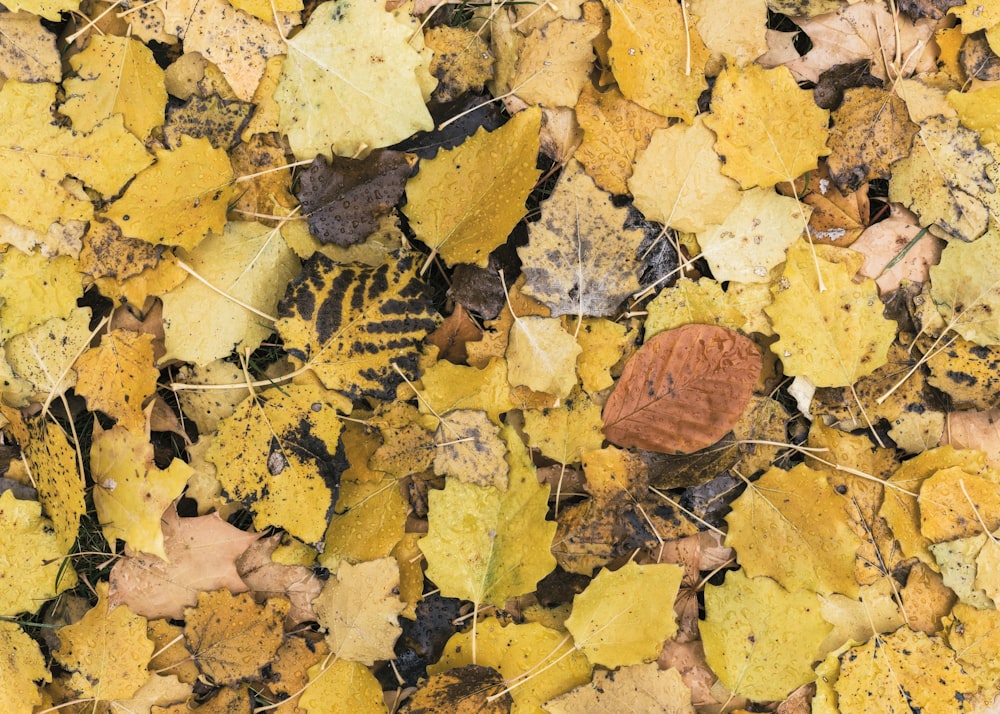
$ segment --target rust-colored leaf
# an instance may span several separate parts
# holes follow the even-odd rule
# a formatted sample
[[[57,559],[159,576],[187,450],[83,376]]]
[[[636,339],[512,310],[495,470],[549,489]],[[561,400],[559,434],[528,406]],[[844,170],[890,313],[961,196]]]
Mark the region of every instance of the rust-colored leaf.
[[[627,363],[617,386],[606,403],[603,414],[605,437],[617,445],[667,453],[691,453],[715,443],[731,430],[748,402],[762,366],[760,352],[751,340],[731,330],[711,325],[691,324],[661,333],[649,340]]]

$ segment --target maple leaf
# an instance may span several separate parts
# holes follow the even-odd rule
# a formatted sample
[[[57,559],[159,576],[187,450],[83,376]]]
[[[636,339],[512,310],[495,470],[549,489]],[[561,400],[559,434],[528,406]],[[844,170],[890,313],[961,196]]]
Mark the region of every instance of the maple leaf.
[[[64,668],[73,673],[68,684],[83,696],[100,700],[129,699],[149,677],[147,666],[153,652],[153,643],[146,637],[146,618],[134,614],[126,607],[112,607],[108,600],[108,582],[98,582],[96,586],[98,601],[77,623],[60,628],[57,633],[61,645],[52,655]]]
[[[715,149],[725,160],[722,173],[738,181],[744,189],[756,186],[769,187],[783,181],[792,181],[800,175],[817,167],[819,158],[831,152],[826,145],[829,113],[815,105],[810,92],[800,89],[789,71],[783,67],[769,70],[752,65],[744,69],[728,68],[719,75],[713,93],[710,113],[705,120],[706,126],[717,134]]]
[[[420,547],[428,561],[427,575],[447,597],[460,597],[476,603],[503,605],[507,599],[532,591],[538,581],[554,568],[556,562],[548,550],[556,524],[545,520],[549,487],[538,484],[526,448],[510,427],[505,427],[501,432],[508,446],[507,462],[510,468],[509,485],[503,492],[492,486],[480,486],[449,478],[443,490],[429,493],[428,535],[420,541]]]
[[[4,584],[0,592],[0,615],[13,616],[23,612],[36,613],[45,601],[74,586],[78,580],[71,563],[64,570],[62,558],[67,553],[59,544],[59,539],[53,531],[49,520],[43,517],[41,505],[37,502],[18,500],[12,490],[5,490],[0,496],[0,540],[7,564],[0,573],[0,583]]]
[[[541,206],[541,219],[529,225],[529,244],[518,249],[526,278],[524,292],[549,307],[554,317],[566,314],[581,316],[613,316],[626,298],[640,288],[638,277],[645,265],[638,252],[645,235],[643,230],[631,226],[628,208],[614,206],[610,196],[597,188],[578,162],[572,160],[565,168],[552,194]]]
[[[423,53],[410,43],[415,28],[412,16],[387,12],[385,0],[324,2],[314,9],[305,28],[286,43],[288,50],[274,97],[280,108],[279,128],[287,135],[295,157],[309,160],[318,154],[352,156],[370,149],[392,145],[418,131],[434,128],[425,104],[436,83],[429,72],[430,53]]]
[[[603,414],[605,435],[613,443],[667,453],[689,453],[713,444],[730,430],[747,404],[761,368],[759,351],[751,341],[735,332],[714,326],[689,325],[654,336],[628,363],[605,406]]]
[[[414,254],[405,254],[375,268],[355,265],[338,265],[318,252],[304,263],[301,276],[291,282],[278,306],[279,319],[275,326],[290,356],[316,375],[328,389],[342,391],[352,399],[368,396],[379,398],[391,398],[406,374],[413,376],[418,354],[418,344],[437,322],[427,288],[417,277]]]
[[[540,109],[533,108],[517,114],[502,127],[491,133],[482,128],[456,148],[441,150],[434,159],[421,162],[418,174],[407,182],[407,203],[403,210],[417,236],[450,265],[469,262],[486,268],[490,252],[505,241],[514,226],[525,215],[524,203],[540,172],[534,167],[539,148]]]
[[[319,543],[332,515],[339,487],[339,469],[335,457],[341,426],[338,412],[349,413],[352,405],[343,397],[316,385],[289,385],[268,390],[244,400],[231,416],[221,422],[205,458],[216,465],[218,478],[229,497],[244,504],[252,513],[258,530],[277,525],[307,543]]]
[[[399,568],[394,558],[384,558],[355,565],[343,562],[338,569],[336,578],[328,580],[320,594],[313,602],[318,622],[327,630],[326,639],[332,651],[338,658],[369,665],[376,661],[395,658],[393,647],[402,630],[396,619],[405,606],[394,593],[399,584]]]

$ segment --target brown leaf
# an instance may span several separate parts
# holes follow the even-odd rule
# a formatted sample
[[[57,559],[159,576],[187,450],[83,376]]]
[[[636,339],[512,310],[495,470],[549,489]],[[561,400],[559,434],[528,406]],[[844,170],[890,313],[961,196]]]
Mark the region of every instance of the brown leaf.
[[[658,334],[646,343],[626,364],[619,383],[609,398],[603,413],[605,436],[616,445],[669,453],[689,453],[717,442],[733,427],[749,400],[762,366],[760,351],[752,341],[730,330],[716,326],[692,324]]]

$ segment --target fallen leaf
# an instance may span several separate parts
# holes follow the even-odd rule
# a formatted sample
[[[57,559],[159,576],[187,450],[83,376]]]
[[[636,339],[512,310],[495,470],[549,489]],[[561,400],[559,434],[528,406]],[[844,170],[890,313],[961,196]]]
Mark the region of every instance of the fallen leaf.
[[[299,706],[311,714],[318,714],[329,709],[331,702],[336,702],[337,706],[358,714],[387,714],[388,710],[384,701],[381,686],[369,668],[360,663],[341,659],[335,659],[328,662],[314,665],[307,672],[309,677],[308,686],[299,698]]]
[[[663,288],[647,306],[647,314],[644,330],[646,340],[663,332],[692,324],[706,324],[737,331],[748,319],[734,303],[730,294],[735,284],[729,283],[730,290],[724,292],[718,282],[710,278],[702,278],[696,282],[686,278],[680,278],[673,286]]]
[[[331,159],[333,154],[352,157],[371,149],[392,145],[418,131],[433,129],[433,123],[425,104],[436,82],[429,73],[430,55],[409,44],[415,29],[412,16],[387,12],[384,0],[369,2],[348,1],[322,3],[314,9],[305,28],[287,42],[287,55],[273,96],[280,108],[279,128],[287,137],[297,159],[311,159],[319,153]]]
[[[965,339],[978,345],[989,345],[1000,344],[1000,283],[997,279],[994,268],[1000,258],[1000,230],[994,222],[992,229],[971,244],[953,240],[943,250],[938,264],[930,268],[931,289],[930,296],[949,328]]]
[[[2,621],[0,625],[0,652],[4,653],[7,664],[0,676],[0,692],[7,700],[11,707],[11,714],[31,714],[43,700],[37,682],[51,682],[52,677],[46,666],[45,660],[37,643],[14,622]]]
[[[665,453],[690,453],[715,443],[733,427],[749,400],[761,368],[760,353],[750,340],[730,330],[707,325],[689,325],[659,334],[650,340],[628,361],[620,379],[605,406],[603,414],[605,437],[621,446],[632,446]]]
[[[996,128],[1000,122],[1000,115],[997,108],[1000,97],[1000,88],[994,87],[988,87],[964,93],[951,90],[947,96],[947,100],[956,110],[962,125],[980,134],[980,141],[983,145],[996,143],[1000,138],[1000,132]]]
[[[186,137],[208,139],[213,148],[231,151],[240,141],[240,134],[249,121],[254,109],[252,103],[236,100],[225,100],[217,92],[208,97],[193,95],[181,106],[168,106],[162,132],[168,148],[176,149]]]
[[[396,479],[391,477],[368,483],[357,483],[346,480],[348,471],[342,475],[340,492],[335,508],[335,514],[324,536],[324,547],[319,557],[320,564],[331,570],[336,570],[342,560],[354,563],[374,560],[387,557],[403,536],[410,507]]]
[[[466,27],[453,27],[441,25],[429,29],[423,38],[426,44],[434,53],[429,70],[431,75],[439,81],[433,95],[435,100],[443,103],[452,101],[469,91],[476,92],[481,91],[487,81],[493,77],[494,58],[487,43],[479,34]],[[415,14],[422,14],[419,10],[415,9]]]
[[[831,152],[826,144],[829,113],[815,105],[810,92],[800,89],[789,71],[783,67],[766,71],[753,64],[744,69],[728,68],[717,77],[711,104],[712,112],[705,118],[705,125],[717,134],[715,149],[724,159],[722,173],[738,181],[744,189],[756,186],[767,188],[783,181],[792,181],[800,175],[817,167],[819,158]]]
[[[528,437],[528,445],[539,450],[542,454],[563,464],[577,463],[584,451],[601,448],[603,443],[601,407],[581,394],[567,401],[565,405],[543,410],[529,409],[524,411],[524,430]]]
[[[81,518],[86,511],[85,494],[85,482],[80,473],[76,453],[60,426],[40,417],[26,420],[26,426],[29,438],[22,448],[23,458],[31,470],[40,501],[52,522],[58,548],[69,552],[78,536]]]
[[[443,415],[435,435],[436,448],[434,458],[434,473],[481,486],[493,486],[502,491],[507,490],[509,466],[505,460],[506,445],[500,437],[500,429],[490,421],[485,412],[476,410],[456,410]]]
[[[143,408],[156,391],[159,373],[153,365],[153,336],[147,333],[142,334],[126,330],[115,330],[102,336],[100,345],[84,352],[75,363],[78,376],[75,392],[85,398],[91,410],[99,410],[130,431],[139,431],[145,420]]]
[[[411,714],[453,711],[457,714],[507,714],[511,708],[511,694],[506,691],[503,677],[494,669],[474,664],[470,664],[460,667],[456,667],[429,677],[421,684],[401,709],[401,714]]]
[[[655,662],[624,667],[614,672],[598,671],[591,682],[545,703],[542,709],[553,714],[599,714],[610,711],[627,711],[631,708],[654,714],[694,714],[695,710],[691,703],[691,692],[676,669],[661,670]]]
[[[753,700],[784,700],[795,688],[812,682],[816,676],[811,664],[820,654],[820,646],[832,629],[832,625],[823,619],[818,595],[810,590],[786,590],[772,579],[765,577],[749,577],[743,570],[728,573],[722,586],[708,585],[705,589],[706,619],[699,623],[708,664],[730,691]]]
[[[525,386],[534,391],[547,393],[559,398],[566,398],[576,384],[576,360],[583,350],[572,335],[565,331],[559,319],[529,315],[515,318],[510,331],[506,352],[508,380],[512,386]]]
[[[517,249],[526,278],[524,292],[549,307],[553,317],[564,315],[607,317],[615,316],[622,303],[640,288],[639,276],[645,266],[638,250],[646,235],[640,228],[629,227],[630,219],[628,208],[615,206],[610,195],[598,189],[579,163],[572,160],[564,169],[551,195],[542,203],[540,220],[529,225],[529,243]]]
[[[510,81],[512,90],[518,98],[530,105],[541,105],[547,107],[573,107],[585,85],[589,84],[589,76],[593,63],[593,50],[591,42],[601,29],[601,6],[596,3],[584,3],[583,18],[579,20],[556,18],[530,33],[519,47],[516,70]]]
[[[273,598],[258,606],[248,594],[233,595],[225,589],[198,595],[196,608],[185,608],[185,623],[184,630],[185,644],[202,674],[211,682],[218,685],[232,684],[258,676],[261,669],[272,661],[283,639],[282,621],[289,608],[288,600]]]
[[[337,658],[372,666],[376,660],[392,660],[395,656],[393,646],[402,631],[396,619],[405,606],[394,593],[399,584],[399,571],[395,558],[385,558],[354,565],[344,562],[338,568],[336,578],[329,579],[313,603],[319,624],[326,629],[326,641]]]
[[[317,618],[312,604],[324,585],[310,566],[277,562],[272,557],[282,537],[281,533],[254,541],[236,560],[236,566],[239,577],[255,597],[259,605],[273,597],[286,597],[291,606],[285,618],[285,628],[289,630],[305,622],[313,622]],[[242,591],[230,588],[231,593]],[[280,650],[277,658],[280,663],[281,655]],[[294,687],[287,692],[296,691]]]
[[[538,139],[541,117],[540,109],[529,109],[516,115],[506,124],[491,133],[482,128],[458,147],[439,151],[435,159],[421,162],[418,174],[407,182],[407,203],[403,210],[416,236],[450,265],[470,263],[486,268],[490,251],[505,242],[514,225],[525,215],[524,202],[539,176],[535,163],[539,148]]]
[[[6,12],[0,15],[0,57],[0,72],[5,78],[23,82],[59,82],[61,75],[61,61],[56,45],[56,36],[42,26],[40,17],[29,12]]]
[[[732,4],[722,0],[693,0],[690,7],[699,34],[710,51],[717,55],[721,54],[733,60],[737,66],[745,66],[769,51],[766,38],[769,3],[764,0],[754,0]]]

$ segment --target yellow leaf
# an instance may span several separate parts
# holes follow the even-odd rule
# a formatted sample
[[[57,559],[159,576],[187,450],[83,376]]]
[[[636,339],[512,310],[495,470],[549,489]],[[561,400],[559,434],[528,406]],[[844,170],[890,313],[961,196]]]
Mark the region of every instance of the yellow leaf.
[[[394,645],[402,630],[398,623],[398,616],[405,606],[396,593],[399,583],[399,570],[395,558],[383,558],[354,565],[344,562],[338,568],[336,577],[327,581],[318,597],[313,602],[318,622],[326,629],[326,640],[332,652],[340,659],[371,665],[377,660],[389,660],[395,658]]]
[[[450,412],[442,417],[435,435],[436,447],[433,464],[435,473],[482,486],[493,486],[502,491],[507,490],[509,466],[505,460],[506,446],[500,436],[500,429],[490,421],[485,412],[474,410],[459,410]]]
[[[584,87],[590,84],[589,76],[593,63],[593,50],[591,42],[601,32],[601,11],[594,12],[594,8],[601,8],[598,3],[585,4],[583,20],[553,19],[543,27],[533,30],[519,47],[516,71],[510,82],[515,95],[527,104],[554,107],[573,107]]]
[[[832,113],[833,125],[829,141],[831,153],[828,162],[831,179],[845,193],[856,190],[870,180],[890,177],[892,163],[910,154],[911,145],[919,127],[910,121],[905,104],[900,97],[883,89],[872,87],[855,87],[844,90],[843,103]]]
[[[426,714],[450,712],[454,714],[509,714],[513,698],[506,690],[504,680],[497,670],[477,664],[469,664],[436,674],[420,682],[417,691],[407,700],[406,707],[411,712],[422,712]]]
[[[78,375],[76,393],[84,397],[90,410],[100,410],[129,431],[140,431],[144,422],[143,405],[155,393],[159,372],[154,366],[153,335],[146,333],[140,333],[119,329],[102,336],[100,346],[92,348],[80,356],[76,364]]]
[[[427,575],[446,597],[458,597],[477,603],[502,606],[507,599],[531,592],[539,581],[556,566],[549,549],[555,529],[555,522],[546,521],[549,487],[538,483],[527,450],[512,427],[505,427],[502,434],[508,445],[509,487],[504,493],[491,486],[479,486],[447,478],[444,490],[432,490],[429,495],[428,535],[420,541],[420,547],[427,559]]]
[[[224,234],[211,234],[188,255],[187,263],[208,285],[191,275],[180,285],[162,295],[166,354],[160,358],[163,362],[178,360],[202,366],[236,351],[240,354],[251,352],[274,330],[270,320],[262,315],[273,315],[289,281],[298,275],[301,266],[294,253],[285,243],[278,229],[251,222],[227,222]],[[206,331],[202,320],[205,315],[211,315],[212,329]]]
[[[572,335],[565,331],[559,319],[534,316],[516,317],[510,331],[506,354],[509,381],[512,386],[525,386],[534,391],[547,393],[559,398],[566,398],[577,383],[576,370],[576,360],[583,350]]]
[[[137,238],[152,244],[162,244],[192,249],[206,237],[209,231],[221,233],[225,225],[227,205],[238,190],[231,183],[233,176],[228,156],[223,149],[214,149],[208,139],[185,137],[175,150],[159,149],[156,163],[136,176],[122,196],[107,207],[104,217],[114,222],[126,237]]]
[[[422,411],[432,409],[438,414],[460,409],[476,409],[486,412],[494,423],[500,423],[500,415],[516,407],[510,395],[510,385],[507,379],[507,368],[503,359],[493,358],[482,368],[457,365],[445,360],[440,360],[424,371],[420,378],[423,387],[419,404]]]
[[[973,242],[950,241],[942,253],[940,262],[930,268],[931,298],[949,327],[965,339],[978,345],[1000,345],[1000,282],[996,269],[1000,262],[1000,227],[994,222],[986,234]]]
[[[402,494],[396,478],[387,478],[382,481],[359,483],[343,480],[334,515],[324,537],[324,548],[319,557],[320,565],[335,571],[342,560],[354,563],[387,557],[404,534],[409,504]]]
[[[8,79],[26,82],[59,82],[61,77],[61,59],[55,43],[55,35],[42,26],[41,19],[38,14],[26,12],[8,12],[0,16],[0,32],[10,40],[4,48],[0,48],[0,72]],[[14,2],[6,7],[14,9]]]
[[[4,699],[11,714],[31,714],[42,701],[38,686],[35,682],[40,681],[50,682],[52,678],[46,666],[44,658],[36,641],[29,636],[14,622],[0,621],[0,653],[6,665],[0,673],[0,694]]]
[[[981,474],[970,474],[961,466],[953,466],[938,471],[922,482],[918,498],[921,534],[931,542],[935,543],[978,535],[983,532],[982,519],[990,533],[1000,527],[1000,474],[988,470]]]
[[[93,212],[92,204],[60,184],[65,176],[72,176],[95,189],[105,198],[113,196],[139,171],[152,161],[139,140],[125,129],[120,117],[111,117],[86,135],[62,128],[52,119],[51,108],[55,100],[56,85],[47,83],[22,83],[8,80],[0,90],[0,115],[9,118],[0,129],[0,146],[6,155],[0,170],[0,212],[18,224],[45,233],[54,221],[64,223],[70,219],[89,220]]]
[[[134,614],[126,607],[110,607],[108,600],[108,583],[103,581],[96,584],[98,602],[77,623],[60,628],[57,633],[61,646],[53,652],[54,659],[71,672],[70,685],[84,697],[100,700],[129,699],[150,676],[147,666],[153,653],[153,642],[147,639],[147,619]]]
[[[991,687],[1000,677],[1000,662],[995,655],[1000,649],[1000,611],[993,609],[980,609],[958,602],[945,620],[945,635],[948,645],[957,653],[957,658],[968,673],[977,679],[982,687]]]
[[[631,561],[616,571],[601,570],[581,594],[574,596],[572,614],[565,620],[565,627],[573,636],[575,645],[592,663],[614,668],[656,659],[665,641],[677,633],[677,625],[672,605],[680,586],[684,571],[683,567],[672,564],[639,565]]]
[[[387,714],[388,710],[385,703],[381,685],[369,668],[359,663],[336,658],[328,663],[321,663],[311,666],[307,671],[309,679],[308,686],[298,700],[298,706],[309,714],[326,714],[330,711],[331,703],[336,703],[337,709],[354,714]]]
[[[599,187],[614,194],[627,194],[629,190],[626,182],[631,177],[636,156],[648,146],[654,131],[669,126],[669,120],[626,99],[615,86],[602,93],[588,82],[581,93],[575,108],[576,116],[583,133],[583,140],[573,156],[586,167],[587,172]]]
[[[611,374],[611,370],[622,358],[628,345],[633,338],[626,326],[608,319],[592,318],[585,318],[575,337],[583,350],[577,359],[577,372],[584,390],[593,395],[614,385],[614,379]]]
[[[690,7],[698,31],[710,51],[732,59],[737,66],[745,66],[767,52],[768,4],[765,0],[744,0],[734,4],[726,0],[692,0]]]
[[[39,499],[51,519],[59,548],[68,552],[78,536],[80,518],[86,512],[84,482],[78,470],[77,456],[60,427],[40,417],[27,420],[26,425],[30,437],[27,444],[23,446],[23,457],[29,466],[39,494]]]
[[[738,309],[729,304],[728,293],[724,292],[719,283],[711,278],[702,278],[695,282],[687,278],[680,278],[673,286],[662,289],[646,308],[648,313],[644,326],[646,340],[662,332],[690,324],[709,324],[736,330],[742,327],[745,317]]]
[[[449,640],[438,662],[428,667],[428,674],[432,675],[474,663],[496,669],[508,684],[518,684],[509,692],[514,701],[510,714],[536,714],[542,703],[591,680],[592,665],[582,653],[574,649],[568,635],[536,623],[503,625],[494,617],[488,617],[477,623],[476,630],[453,635]],[[559,666],[545,666],[556,660]]]
[[[542,705],[545,711],[555,714],[602,714],[613,711],[641,711],[647,714],[696,714],[691,702],[692,692],[676,668],[661,670],[655,662],[624,667],[614,672],[601,670],[596,673],[592,682],[551,700]]]
[[[414,254],[407,254],[374,268],[358,265],[338,265],[318,252],[304,263],[302,275],[290,284],[278,306],[279,320],[275,325],[291,358],[312,371],[328,389],[340,391],[355,400],[363,396],[384,399],[394,399],[396,388],[404,379],[393,366],[413,378],[418,358],[418,346],[437,322],[427,287],[417,278]]]
[[[1000,173],[996,160],[988,149],[981,146],[977,133],[960,125],[958,118],[933,115],[923,120],[909,156],[893,164],[889,188],[890,200],[904,205],[918,214],[922,225],[929,226],[942,237],[973,241],[989,228],[989,216],[1000,214],[1000,193],[997,189]]]
[[[131,432],[119,425],[105,431],[95,422],[90,458],[92,477],[95,483],[93,494],[97,514],[107,541],[113,545],[119,538],[137,551],[141,551],[166,559],[160,519],[171,502],[180,495],[193,469],[176,457],[164,471],[154,465],[154,449],[149,440],[148,420],[143,431]]]
[[[730,691],[753,700],[782,700],[795,689],[814,680],[813,662],[819,657],[821,644],[833,628],[820,614],[820,598],[810,590],[787,591],[772,579],[765,577],[749,577],[742,570],[727,573],[722,586],[707,585],[705,589],[706,619],[699,623],[708,664]]]
[[[977,560],[987,539],[984,534],[965,538],[959,538],[945,542],[930,545],[929,549],[936,561],[935,567],[939,569],[941,581],[960,602],[979,608],[990,608],[995,606],[986,592],[977,585],[978,566]]]
[[[629,188],[635,198],[635,206],[648,218],[680,231],[691,232],[704,231],[711,225],[720,224],[740,200],[739,184],[723,174],[721,159],[713,147],[715,136],[702,118],[698,116],[691,126],[679,125],[655,131],[647,148],[640,154],[628,183]]]
[[[938,638],[915,632],[905,626],[887,636],[877,636],[864,644],[850,649],[840,656],[840,675],[834,686],[841,712],[871,712],[872,693],[879,693],[879,710],[887,712],[911,712],[915,707],[926,714],[945,714],[964,710],[963,701],[979,688],[956,660],[956,654]]]
[[[477,33],[466,27],[454,27],[440,25],[426,30],[424,41],[434,54],[429,70],[431,74],[440,80],[433,94],[436,101],[444,102],[453,101],[469,90],[481,91],[488,80],[492,78],[494,59],[486,42]]]
[[[953,90],[948,93],[947,100],[956,110],[962,125],[980,134],[980,143],[985,144],[996,143],[1000,138],[1000,87],[987,87],[976,91],[960,92]]]
[[[282,527],[305,543],[320,543],[331,517],[339,488],[340,467],[335,459],[341,426],[338,411],[349,413],[352,407],[344,397],[315,385],[290,385],[270,389],[244,400],[232,415],[221,423],[206,456],[218,469],[217,476],[230,498],[243,503],[253,513],[255,525],[259,531],[271,526]]]
[[[697,112],[697,99],[707,86],[704,73],[709,54],[696,29],[687,22],[679,5],[651,0],[635,0],[617,1],[606,0],[612,24],[607,34],[612,44],[608,54],[613,72],[623,95],[638,104],[665,117],[680,117],[690,124]]]
[[[720,282],[733,281],[748,283],[768,283],[770,270],[785,260],[786,251],[806,229],[812,209],[793,198],[778,195],[772,190],[754,188],[741,192],[739,202],[720,225],[712,226],[697,235],[698,243],[715,279]]]
[[[553,192],[541,205],[541,219],[528,225],[529,244],[518,248],[526,281],[522,291],[550,308],[552,317],[563,315],[610,317],[616,315],[622,303],[640,288],[639,274],[645,265],[637,253],[646,233],[641,228],[629,227],[630,219],[628,208],[614,205],[610,195],[598,189],[579,163],[571,160],[564,169]]]
[[[282,622],[290,607],[289,601],[282,598],[269,598],[263,605],[257,605],[249,594],[233,595],[224,589],[208,593],[198,593],[198,607],[185,609],[185,645],[203,674],[213,683],[223,685],[254,679],[263,667],[271,663],[284,637]]]
[[[718,76],[713,91],[711,111],[704,123],[718,135],[714,149],[725,159],[722,172],[738,181],[744,189],[759,186],[766,188],[784,181],[792,182],[802,174],[818,167],[818,157],[827,155],[830,151],[826,146],[829,113],[815,104],[811,90],[800,90],[788,68],[780,67],[767,71],[756,64],[743,69],[729,67]]]
[[[839,593],[855,597],[859,588],[855,575],[855,555],[862,542],[852,529],[847,510],[848,501],[835,490],[827,474],[800,464],[788,472],[774,466],[750,486],[732,505],[732,510],[726,518],[729,528],[725,545],[736,548],[738,560],[749,577],[770,576],[789,591],[808,589],[824,594]]]
[[[157,64],[150,49],[138,40],[128,37],[95,34],[90,36],[86,49],[70,57],[70,63],[77,76],[65,80],[64,87],[67,98],[59,110],[72,119],[74,130],[88,132],[107,118],[115,114],[122,114],[124,126],[141,141],[145,140],[153,129],[163,124],[167,97],[163,71]]]
[[[0,342],[5,342],[13,336],[27,331],[53,318],[68,318],[74,311],[76,301],[82,294],[81,276],[75,271],[75,260],[66,256],[48,258],[39,254],[27,254],[15,249],[8,248],[0,257]]]
[[[765,309],[779,338],[770,348],[781,360],[786,374],[805,377],[818,387],[846,386],[871,373],[887,361],[888,350],[896,335],[896,322],[883,318],[883,307],[874,281],[866,280],[860,284],[853,281],[855,270],[842,262],[832,262],[841,258],[844,250],[829,246],[811,246],[800,240],[789,249],[782,279],[771,289],[775,300]]]
[[[424,104],[436,82],[429,75],[430,53],[422,53],[409,42],[414,33],[423,36],[411,21],[386,11],[385,1],[366,2],[346,0],[319,4],[313,11],[306,27],[287,43],[288,52],[275,93],[275,100],[280,108],[279,128],[286,134],[296,159],[310,159],[318,154],[352,156],[370,149],[392,145],[418,131],[433,129],[433,121]]]
[[[558,407],[540,410],[530,409],[524,411],[524,430],[528,436],[528,446],[539,449],[542,454],[564,464],[571,464],[579,461],[584,451],[600,448],[604,440],[601,406],[593,402],[584,395],[579,395]]]
[[[515,115],[508,123],[491,133],[482,128],[455,149],[440,150],[434,159],[421,161],[418,174],[407,182],[406,190],[408,201],[403,209],[416,236],[443,258],[449,266],[459,263],[472,263],[486,268],[490,252],[505,241],[513,228],[526,212],[524,202],[531,191],[539,174],[535,164],[539,149],[540,109],[532,108]]]
[[[172,0],[160,6],[163,12],[165,30],[183,39],[184,52],[198,52],[219,69],[238,98],[247,102],[252,98],[264,72],[268,58],[286,53],[286,49],[270,11],[265,21],[233,7],[227,0]]]
[[[1000,347],[976,345],[956,336],[938,349],[926,353],[928,371],[927,382],[951,397],[953,410],[973,409],[987,411],[1000,405],[1000,377],[995,370],[995,366],[1000,363]]]
[[[10,489],[0,494],[0,547],[8,564],[0,573],[0,616],[13,616],[23,612],[36,613],[45,601],[74,586],[78,580],[71,564],[62,565],[66,550],[60,547],[50,521],[42,516],[40,503],[18,500]]]
[[[18,378],[28,381],[33,390],[27,390],[23,397],[46,405],[77,383],[77,372],[71,368],[80,353],[84,351],[92,336],[89,325],[91,314],[90,309],[74,307],[66,318],[53,318],[35,327],[12,337],[3,346],[8,363]]]

